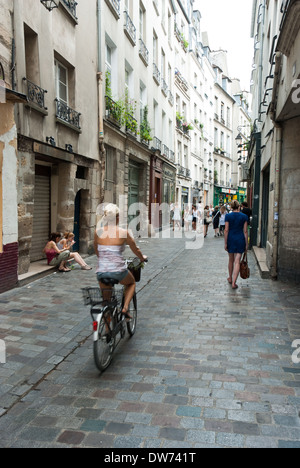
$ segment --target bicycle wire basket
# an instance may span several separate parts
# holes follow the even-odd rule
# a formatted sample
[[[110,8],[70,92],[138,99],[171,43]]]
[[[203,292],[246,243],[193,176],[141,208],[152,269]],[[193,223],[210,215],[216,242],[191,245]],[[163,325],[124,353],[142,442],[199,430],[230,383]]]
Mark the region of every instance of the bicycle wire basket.
[[[136,258],[131,258],[127,260],[127,268],[132,274],[136,282],[139,282],[141,279],[141,271],[143,267],[143,263],[141,262],[139,258],[135,257]]]
[[[102,301],[103,303],[103,298],[102,293],[100,288],[82,288],[82,291],[84,303],[86,305],[93,305],[100,304]]]
[[[105,303],[107,306],[107,302],[111,302],[116,301],[120,304],[123,298],[124,288],[115,290],[113,289],[109,289],[102,291],[100,288],[93,288],[87,287],[89,288],[82,288],[83,298],[85,306],[86,305],[92,305],[90,306],[100,305]],[[103,292],[105,296],[105,291],[110,295],[109,300],[109,301],[105,300],[103,296]]]

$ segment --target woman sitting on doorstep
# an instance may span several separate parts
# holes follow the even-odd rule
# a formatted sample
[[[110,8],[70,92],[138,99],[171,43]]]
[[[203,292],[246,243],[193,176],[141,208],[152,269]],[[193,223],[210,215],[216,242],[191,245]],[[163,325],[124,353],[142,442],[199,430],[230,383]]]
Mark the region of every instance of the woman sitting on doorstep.
[[[58,233],[52,233],[49,241],[46,245],[43,251],[46,255],[48,263],[48,265],[53,266],[57,266],[60,272],[67,272],[71,271],[66,265],[67,260],[70,258],[70,252],[67,248],[59,249],[57,246],[57,242],[59,242],[61,235]]]
[[[68,250],[72,250],[71,249],[75,243],[75,239],[74,241],[75,235],[71,232],[66,232],[63,238],[58,242],[57,247],[62,250],[67,248]],[[82,270],[92,270],[92,267],[88,266],[84,260],[82,258],[78,252],[70,252],[70,258],[76,260],[74,261],[80,265]]]

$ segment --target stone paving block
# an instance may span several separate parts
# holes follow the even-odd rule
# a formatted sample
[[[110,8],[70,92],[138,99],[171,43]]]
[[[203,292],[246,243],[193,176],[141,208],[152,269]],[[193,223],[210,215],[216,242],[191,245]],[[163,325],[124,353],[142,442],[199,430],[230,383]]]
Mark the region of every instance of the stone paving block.
[[[0,297],[2,317],[5,312],[5,328],[0,333],[8,336],[8,362],[4,368],[0,364],[0,428],[5,426],[5,446],[94,447],[117,448],[159,447],[170,448],[295,446],[300,438],[298,416],[300,406],[299,373],[291,361],[291,337],[298,328],[299,309],[287,309],[284,292],[285,285],[260,278],[253,264],[251,280],[244,282],[240,279],[238,291],[232,291],[226,282],[227,259],[222,240],[207,237],[204,249],[196,253],[185,251],[182,240],[148,241],[143,247],[151,260],[151,267],[144,269],[138,288],[139,315],[137,332],[131,340],[124,340],[116,352],[110,368],[101,375],[95,368],[92,355],[92,331],[88,308],[82,306],[80,287],[96,283],[94,272],[90,273],[73,270],[61,286],[56,274],[28,287],[6,293]],[[211,291],[212,283],[221,285],[204,299],[203,290]],[[66,305],[65,292],[69,287],[73,292]],[[97,259],[92,256],[89,261],[94,267]],[[55,297],[49,299],[49,291],[55,291]],[[12,405],[6,416],[1,415]]]

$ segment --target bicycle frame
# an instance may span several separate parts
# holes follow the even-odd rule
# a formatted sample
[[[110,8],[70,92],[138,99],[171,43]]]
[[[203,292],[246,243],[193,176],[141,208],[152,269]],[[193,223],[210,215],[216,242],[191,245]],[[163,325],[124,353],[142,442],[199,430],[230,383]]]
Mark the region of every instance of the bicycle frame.
[[[137,316],[137,298],[135,292],[129,307],[129,312],[130,320],[122,312],[124,305],[124,288],[120,289],[116,289],[112,286],[106,289],[94,288],[82,288],[85,305],[91,305],[90,311],[93,322],[93,331],[94,353],[95,362],[98,369],[102,372],[110,365],[114,351],[126,334],[126,325],[130,338],[134,335],[136,330]],[[139,266],[130,261],[135,270]]]

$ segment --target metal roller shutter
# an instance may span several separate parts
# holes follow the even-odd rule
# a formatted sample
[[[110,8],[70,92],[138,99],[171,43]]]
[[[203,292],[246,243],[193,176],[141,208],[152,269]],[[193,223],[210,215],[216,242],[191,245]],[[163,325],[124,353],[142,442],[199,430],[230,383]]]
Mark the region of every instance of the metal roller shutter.
[[[32,262],[37,261],[46,257],[42,252],[49,238],[50,224],[50,174],[43,175],[39,175],[36,172],[35,181],[35,194],[34,205],[33,226],[32,247],[31,245],[30,260]]]

